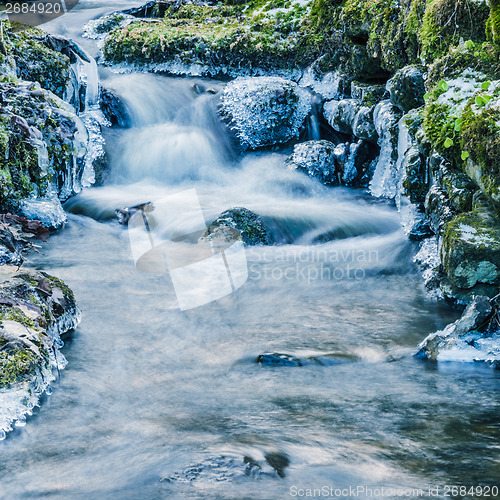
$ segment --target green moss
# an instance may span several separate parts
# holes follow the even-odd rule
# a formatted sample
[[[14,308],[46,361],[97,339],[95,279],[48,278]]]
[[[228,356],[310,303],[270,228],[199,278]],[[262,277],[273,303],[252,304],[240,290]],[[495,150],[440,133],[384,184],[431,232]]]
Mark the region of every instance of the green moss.
[[[32,319],[25,315],[21,309],[14,307],[0,306],[0,322],[3,320],[9,320],[17,322],[27,327],[31,328],[35,328],[35,323]]]
[[[10,350],[0,350],[0,388],[8,388],[14,385],[30,379],[37,372],[40,361],[39,357],[32,351],[28,349]]]
[[[500,46],[500,0],[489,0],[490,4],[490,16],[488,20],[487,27],[487,35],[489,40],[497,46]]]
[[[469,0],[430,0],[427,4],[419,37],[422,48],[422,55],[427,62],[431,62],[444,55],[448,52],[450,46],[457,45],[461,39],[476,42],[482,42],[486,40],[486,23],[490,13],[486,3]]]

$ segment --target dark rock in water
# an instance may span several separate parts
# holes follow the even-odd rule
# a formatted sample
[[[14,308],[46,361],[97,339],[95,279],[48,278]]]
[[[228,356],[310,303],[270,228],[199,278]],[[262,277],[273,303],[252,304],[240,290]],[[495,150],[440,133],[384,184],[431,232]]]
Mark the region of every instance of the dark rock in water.
[[[268,464],[275,470],[277,474],[280,478],[286,478],[285,469],[290,465],[290,461],[287,455],[283,453],[279,452],[271,452],[266,454],[265,453],[265,458]]]
[[[209,225],[203,237],[207,238],[214,234],[220,235],[221,228],[227,232],[227,228],[233,228],[240,232],[242,241],[247,245],[269,245],[273,244],[273,239],[269,231],[260,217],[252,211],[242,207],[236,207],[223,212],[219,216],[213,223]],[[230,230],[229,235],[234,234]]]
[[[342,184],[355,187],[367,186],[371,178],[372,163],[376,160],[379,148],[370,142],[360,140],[356,143],[349,144],[349,155],[344,165],[342,177]]]
[[[405,172],[406,176],[403,182],[403,186],[405,194],[409,195],[411,203],[419,203],[424,202],[426,194],[429,189],[426,172],[426,164],[417,147],[411,146],[405,154],[402,164],[403,171]]]
[[[255,362],[263,365],[264,366],[287,366],[300,367],[308,365],[333,366],[352,362],[358,359],[354,356],[340,353],[329,353],[318,356],[311,356],[304,358],[299,358],[293,355],[284,353],[278,353],[264,353],[259,355],[255,361]]]
[[[323,140],[317,141],[309,141],[295,145],[293,153],[287,160],[287,164],[292,168],[305,173],[310,177],[315,178],[325,185],[334,185],[339,183],[339,176],[336,171],[335,150],[335,145],[329,141]]]
[[[256,362],[264,365],[268,365],[275,366],[273,365],[284,366],[289,366],[298,367],[303,366],[301,360],[292,356],[292,355],[280,353],[263,353],[257,357]]]
[[[391,102],[405,113],[415,108],[422,106],[425,102],[423,97],[425,93],[424,74],[424,68],[420,66],[407,66],[396,73],[387,83],[387,89],[390,93],[390,98]]]
[[[430,227],[428,222],[425,220],[418,220],[412,227],[408,235],[410,240],[415,241],[420,241],[424,239],[428,238],[434,235],[434,233]]]
[[[113,125],[117,125],[124,128],[130,126],[130,116],[126,106],[118,95],[114,91],[105,88],[101,88],[100,105],[104,115]]]
[[[127,225],[130,219],[134,214],[140,210],[146,212],[150,212],[154,209],[154,205],[150,202],[139,204],[134,206],[114,210],[119,223],[122,225]]]
[[[269,452],[265,454],[265,458],[268,465],[259,462],[249,455],[242,456],[231,453],[217,456],[212,456],[197,463],[187,467],[181,472],[177,472],[162,478],[162,482],[171,483],[216,483],[230,481],[249,479],[258,479],[262,477],[285,477],[285,470],[291,462],[285,454],[278,452]]]

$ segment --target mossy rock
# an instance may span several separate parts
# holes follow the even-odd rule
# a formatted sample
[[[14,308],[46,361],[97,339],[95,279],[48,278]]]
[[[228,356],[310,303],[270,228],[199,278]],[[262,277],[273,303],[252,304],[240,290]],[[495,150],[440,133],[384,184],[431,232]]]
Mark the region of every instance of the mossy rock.
[[[79,320],[79,311],[76,304],[74,294],[64,282],[52,276],[31,270],[20,269],[10,266],[1,266],[0,271],[0,294],[2,298],[0,309],[0,389],[14,387],[23,382],[31,383],[35,377],[43,377],[44,370],[50,369],[50,357],[54,347],[54,339],[76,326]]]
[[[273,243],[273,239],[271,234],[260,217],[252,211],[242,207],[236,207],[222,212],[213,223],[209,225],[203,237],[206,238],[213,234],[219,236],[221,229],[228,228],[236,229],[240,233],[242,241],[247,245],[269,245]]]
[[[387,89],[390,94],[390,98],[391,102],[405,113],[413,109],[424,105],[425,83],[424,84],[425,70],[422,66],[415,65],[411,65],[403,68],[396,73],[387,83]]]
[[[446,54],[450,46],[457,45],[461,39],[476,42],[486,41],[486,24],[490,14],[490,10],[486,2],[471,0],[430,0],[427,4],[419,37],[422,47],[422,55],[426,61],[431,62]]]
[[[457,288],[468,289],[479,283],[499,286],[500,282],[500,224],[498,219],[486,211],[482,210],[475,210],[470,212],[459,214],[446,224],[441,249],[441,257],[444,270],[450,283]]]
[[[3,97],[4,113],[0,115],[0,177],[2,181],[0,189],[0,210],[16,210],[21,199],[32,196],[43,197],[53,188],[64,200],[74,193],[73,188],[78,182],[83,170],[82,158],[87,149],[83,141],[87,139],[82,134],[83,126],[68,104],[62,101],[50,92],[42,89],[37,83],[18,82],[0,83],[0,91]],[[76,160],[77,169],[71,168]],[[43,143],[47,149],[45,153]]]
[[[417,147],[412,146],[405,154],[402,166],[405,173],[405,177],[403,181],[403,185],[404,193],[409,196],[412,203],[423,203],[429,188],[426,173],[426,167],[425,160],[421,155]]]

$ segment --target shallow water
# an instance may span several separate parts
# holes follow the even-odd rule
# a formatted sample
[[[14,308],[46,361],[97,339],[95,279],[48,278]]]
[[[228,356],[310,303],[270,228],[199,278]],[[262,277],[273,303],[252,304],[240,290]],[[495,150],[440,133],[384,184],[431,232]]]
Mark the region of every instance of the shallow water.
[[[289,498],[293,488],[352,487],[421,488],[426,498],[428,486],[446,485],[493,485],[499,479],[499,372],[480,365],[445,363],[438,366],[411,358],[419,341],[456,318],[459,313],[426,299],[419,273],[411,262],[416,249],[401,232],[399,215],[392,206],[352,189],[327,189],[284,166],[285,152],[239,155],[216,115],[217,95],[195,92],[194,83],[219,91],[223,83],[140,74],[114,75],[102,70],[103,83],[118,92],[131,108],[133,128],[105,132],[112,170],[106,187],[89,189],[68,202],[69,224],[44,246],[44,256],[32,256],[33,265],[64,279],[74,291],[84,315],[80,327],[67,339],[63,351],[69,363],[35,415],[0,443],[0,498],[113,499],[206,498]],[[231,206],[244,206],[262,215],[280,245],[247,249],[249,280],[231,295],[196,309],[180,312],[169,274],[144,274],[136,270],[130,252],[127,231],[112,218],[115,208],[163,198],[195,186],[207,223]],[[69,14],[66,24],[54,24],[52,29],[78,38],[83,23],[107,10],[92,2],[81,2],[78,10]],[[289,353],[304,360],[304,367],[262,366],[254,361],[263,352]],[[289,464],[281,479],[264,460],[270,452],[288,456]],[[263,466],[246,475],[245,455]]]

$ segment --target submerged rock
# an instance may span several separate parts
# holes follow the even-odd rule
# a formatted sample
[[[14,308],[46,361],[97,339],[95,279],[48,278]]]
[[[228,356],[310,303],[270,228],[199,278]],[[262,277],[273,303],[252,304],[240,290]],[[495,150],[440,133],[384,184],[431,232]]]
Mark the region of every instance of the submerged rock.
[[[498,366],[500,361],[500,336],[496,330],[492,330],[491,321],[499,312],[494,300],[493,305],[488,297],[477,296],[471,302],[457,321],[449,325],[443,330],[430,334],[419,346],[416,356],[427,358],[434,361],[483,361]],[[498,328],[498,323],[493,328]]]
[[[293,82],[277,77],[257,77],[253,78],[238,78],[227,85],[223,91],[221,98],[223,116],[228,120],[229,125],[244,148],[255,149],[261,147],[285,143],[297,137],[311,108],[311,97],[309,93]]]
[[[245,208],[237,207],[225,211],[219,215],[216,220],[209,225],[203,236],[205,238],[209,238],[212,234],[227,240],[240,239],[247,245],[270,245],[274,242],[271,234],[260,217],[253,212]],[[233,232],[236,229],[238,233]]]
[[[325,185],[334,185],[339,183],[339,175],[336,168],[335,144],[325,140],[319,141],[309,141],[295,145],[293,153],[287,162],[290,167],[306,174],[310,177],[315,178]]]
[[[257,460],[248,455],[240,455],[233,453],[229,453],[211,456],[195,464],[188,466],[181,472],[177,472],[163,478],[161,481],[169,483],[173,483],[177,482],[184,483],[217,483],[227,481],[234,481],[248,479],[258,479],[264,477],[273,477],[286,478],[286,468],[290,465],[290,460],[285,453],[278,451],[264,452],[264,460]]]
[[[64,282],[46,273],[6,266],[0,266],[0,440],[11,429],[15,421],[24,419],[38,403],[39,398],[54,378],[52,370],[65,368],[66,360],[58,350],[62,345],[60,336],[77,326],[80,319],[80,313],[73,294]]]

